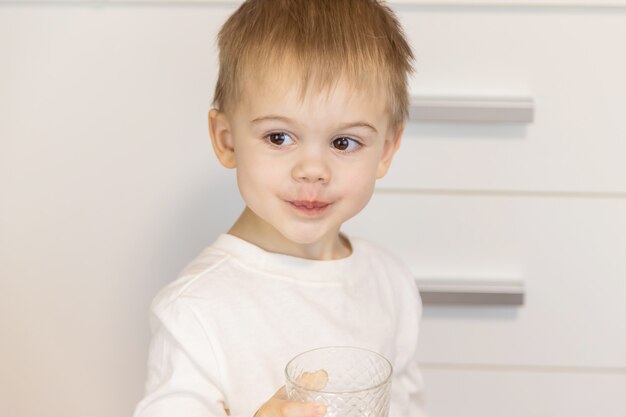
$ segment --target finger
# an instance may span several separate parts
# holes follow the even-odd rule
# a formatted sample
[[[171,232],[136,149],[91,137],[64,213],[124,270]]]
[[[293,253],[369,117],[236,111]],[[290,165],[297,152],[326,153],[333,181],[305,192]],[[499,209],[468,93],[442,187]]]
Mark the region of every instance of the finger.
[[[318,391],[322,389],[327,385],[328,381],[328,374],[326,370],[322,369],[317,371],[311,372],[304,372],[298,379],[298,384],[308,389]]]
[[[287,399],[287,395],[286,388],[287,387],[283,386],[275,393],[273,397],[276,398],[280,399],[285,400]]]
[[[326,405],[319,403],[303,403],[291,401],[283,401],[281,408],[281,413],[283,417],[323,417],[326,413]]]

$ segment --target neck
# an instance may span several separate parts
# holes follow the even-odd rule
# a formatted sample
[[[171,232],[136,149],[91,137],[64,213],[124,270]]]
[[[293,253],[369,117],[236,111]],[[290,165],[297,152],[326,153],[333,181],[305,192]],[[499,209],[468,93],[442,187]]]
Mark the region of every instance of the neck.
[[[259,218],[256,214],[246,207],[241,215],[230,229],[228,233],[251,243],[269,252],[277,253],[302,258],[316,260],[330,260],[344,258],[350,255],[352,251],[348,240],[341,235],[338,230],[332,235],[318,241],[310,243],[300,243],[289,240],[271,225]]]

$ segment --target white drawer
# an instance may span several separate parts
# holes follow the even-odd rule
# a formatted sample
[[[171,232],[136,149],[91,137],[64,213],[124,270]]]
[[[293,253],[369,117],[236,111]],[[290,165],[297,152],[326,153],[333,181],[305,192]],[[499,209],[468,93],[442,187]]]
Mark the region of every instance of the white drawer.
[[[346,231],[380,242],[407,261],[419,279],[520,277],[525,285],[525,304],[518,307],[426,307],[421,330],[421,356],[424,361],[433,362],[551,365],[568,366],[626,367],[626,199],[588,199],[543,197],[426,195],[378,192],[364,211],[347,225]]]
[[[605,417],[623,417],[626,413],[626,402],[623,397],[626,392],[626,373],[601,374],[568,372],[544,372],[540,370],[515,371],[513,370],[483,371],[479,369],[457,370],[434,369],[427,366],[423,368],[425,384],[425,398],[427,410],[432,417],[555,417],[559,416],[576,417],[600,416]]]
[[[450,8],[396,7],[417,55],[417,73],[412,83],[412,93],[421,96],[528,96],[535,100],[535,121],[530,124],[481,125],[409,123],[403,143],[389,175],[379,183],[382,188],[526,190],[563,191],[626,192],[626,126],[623,122],[626,105],[626,55],[606,46],[626,37],[626,14],[610,9],[542,8],[500,8],[478,7]]]

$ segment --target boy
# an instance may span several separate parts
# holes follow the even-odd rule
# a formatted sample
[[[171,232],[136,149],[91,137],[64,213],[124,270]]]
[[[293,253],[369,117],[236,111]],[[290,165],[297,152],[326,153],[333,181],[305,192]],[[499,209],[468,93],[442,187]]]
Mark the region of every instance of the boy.
[[[219,35],[220,69],[209,127],[214,151],[225,168],[236,168],[238,185],[246,207],[234,225],[185,269],[179,278],[162,290],[153,302],[152,336],[146,396],[138,406],[135,417],[221,417],[322,417],[326,411],[322,404],[288,402],[283,388],[285,363],[297,354],[323,345],[352,345],[376,351],[389,358],[394,367],[390,417],[410,417],[420,415],[421,380],[416,361],[417,332],[421,306],[412,276],[400,261],[376,246],[340,233],[340,226],[364,207],[372,195],[376,179],[384,176],[398,147],[407,111],[407,75],[411,71],[412,53],[391,10],[374,0],[251,0],[244,3],[226,22]]]

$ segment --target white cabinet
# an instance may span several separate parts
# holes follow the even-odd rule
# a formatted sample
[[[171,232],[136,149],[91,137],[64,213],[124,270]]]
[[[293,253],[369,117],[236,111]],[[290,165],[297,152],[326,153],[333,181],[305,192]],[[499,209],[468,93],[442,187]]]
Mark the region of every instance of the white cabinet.
[[[626,385],[626,161],[626,56],[619,47],[626,41],[626,14],[623,9],[584,7],[502,7],[396,6],[415,50],[417,73],[412,82],[412,94],[422,96],[531,96],[536,110],[531,124],[478,124],[410,123],[388,176],[379,183],[371,204],[345,227],[347,231],[379,241],[406,260],[419,280],[521,280],[526,298],[522,306],[425,306],[422,324],[420,352],[426,383],[426,401],[431,414],[438,417],[566,416],[624,416]]]
[[[626,37],[626,16],[621,10],[543,9],[471,8],[459,9],[401,9],[402,20],[416,53],[417,73],[412,84],[412,93],[416,95],[471,96],[530,96],[535,102],[535,122],[527,125],[475,125],[409,124],[396,162],[386,179],[380,182],[381,187],[409,189],[469,189],[610,192],[626,192],[626,126],[623,122],[626,100],[626,55],[618,52]]]
[[[408,124],[401,150],[387,178],[380,182],[380,187],[410,189],[517,190],[626,193],[626,126],[623,122],[626,109],[626,56],[618,48],[626,38],[626,16],[622,11],[598,9],[488,8],[399,8],[402,20],[416,53],[417,73],[412,83],[412,94],[431,96],[528,96],[534,98],[535,118],[533,124],[481,125]]]
[[[377,193],[364,213],[350,223],[349,230],[382,242],[407,261],[418,278],[475,277],[520,277],[525,283],[525,304],[521,306],[483,307],[426,307],[421,330],[421,356],[423,361],[437,363],[603,367],[626,369],[626,203],[626,199],[530,197],[504,196],[466,196]]]
[[[558,372],[548,369],[521,369],[511,370],[495,368],[478,369],[474,368],[454,369],[447,369],[443,367],[426,367],[422,372],[427,383],[425,393],[426,405],[432,417],[554,417],[558,416],[579,417],[599,416],[606,417],[623,417],[626,413],[626,403],[623,398],[626,391],[626,375],[617,373],[578,372],[574,369],[568,369]]]

